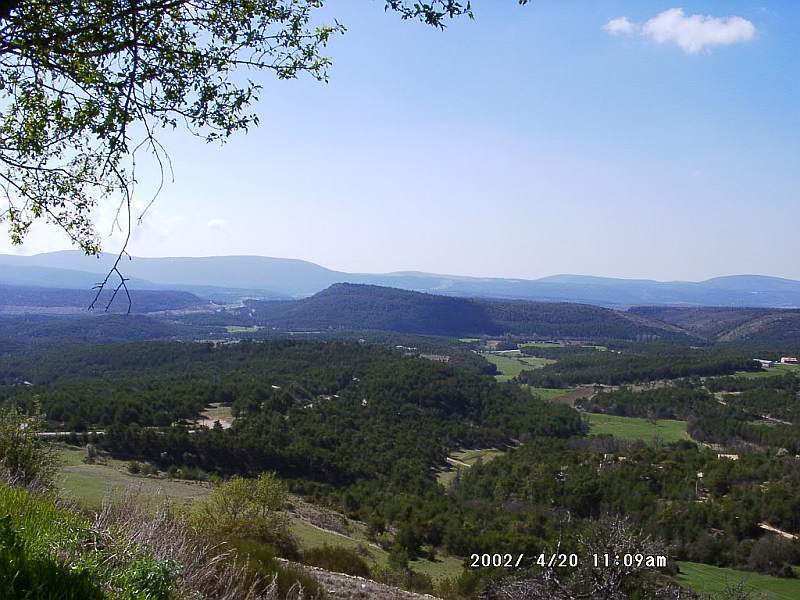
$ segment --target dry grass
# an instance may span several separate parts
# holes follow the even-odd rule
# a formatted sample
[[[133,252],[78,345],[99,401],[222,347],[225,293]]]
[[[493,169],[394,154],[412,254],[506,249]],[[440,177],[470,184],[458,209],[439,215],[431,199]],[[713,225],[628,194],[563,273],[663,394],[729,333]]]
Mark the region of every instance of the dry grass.
[[[145,549],[155,560],[171,560],[180,564],[180,590],[185,597],[200,597],[218,600],[278,600],[276,582],[265,582],[252,575],[237,559],[235,551],[226,544],[207,541],[190,530],[176,515],[168,502],[157,498],[150,502],[142,502],[140,490],[130,488],[115,499],[105,501],[95,520],[94,527],[104,537],[112,539],[118,544],[122,541]],[[299,599],[302,595],[299,590],[293,597]]]

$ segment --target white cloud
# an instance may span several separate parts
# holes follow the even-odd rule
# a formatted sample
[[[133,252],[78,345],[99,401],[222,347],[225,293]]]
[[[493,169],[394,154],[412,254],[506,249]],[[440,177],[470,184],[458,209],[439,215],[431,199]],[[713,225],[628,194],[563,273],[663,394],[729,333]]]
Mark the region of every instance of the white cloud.
[[[212,219],[208,221],[207,226],[210,229],[220,231],[224,229],[229,225],[229,221],[224,219]]]
[[[686,15],[681,8],[671,8],[659,14],[640,25],[624,17],[613,19],[606,24],[604,28],[611,35],[632,34],[637,33],[658,43],[674,43],[688,53],[693,54],[715,46],[721,46],[750,41],[755,37],[756,29],[752,22],[739,16],[717,17],[706,15]]]
[[[610,20],[603,28],[610,34],[615,35],[631,34],[638,30],[638,25],[637,25],[624,16]]]

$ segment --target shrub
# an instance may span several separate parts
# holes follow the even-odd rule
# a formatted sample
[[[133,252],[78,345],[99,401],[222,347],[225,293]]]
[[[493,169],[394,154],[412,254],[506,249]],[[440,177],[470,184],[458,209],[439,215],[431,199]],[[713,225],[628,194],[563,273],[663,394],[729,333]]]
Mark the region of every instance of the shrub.
[[[245,559],[248,568],[264,581],[272,581],[278,598],[282,598],[302,600],[321,600],[325,598],[326,594],[318,582],[299,568],[282,562],[277,559],[275,548],[261,541],[253,539],[239,539],[232,542],[238,554]]]
[[[388,585],[420,593],[432,593],[434,589],[433,581],[429,575],[415,572],[407,568],[406,569],[390,567],[386,568],[379,568],[375,570],[374,579]]]
[[[135,475],[135,474],[139,474],[141,471],[141,465],[139,462],[135,461],[130,461],[127,466],[127,468],[128,472]]]
[[[200,531],[211,538],[257,538],[277,546],[292,548],[296,546],[289,531],[288,522],[282,511],[288,498],[288,487],[272,473],[263,473],[256,479],[247,479],[240,477],[234,477],[216,486],[209,495],[198,502],[192,516],[192,523]]]
[[[330,546],[326,544],[325,545],[305,551],[303,554],[304,561],[308,564],[320,567],[330,571],[369,578],[370,576],[370,569],[366,561],[353,550],[339,546]]]
[[[148,476],[156,476],[158,473],[158,469],[153,465],[149,463],[141,463],[141,474]]]
[[[57,455],[51,446],[43,442],[37,437],[37,433],[43,429],[44,421],[40,416],[23,414],[15,407],[0,409],[0,474],[13,483],[49,489],[53,486],[58,467]]]
[[[180,565],[176,561],[167,559],[160,561],[147,557],[135,560],[119,573],[115,579],[115,586],[125,590],[123,597],[127,600],[170,600],[177,596],[177,588],[180,572]]]
[[[107,598],[117,600],[171,600],[178,597],[224,600],[277,600],[276,587],[271,578],[263,580],[236,563],[236,554],[227,547],[197,539],[164,503],[150,509],[140,490],[134,490],[121,498],[105,503],[94,523],[72,512],[57,508],[54,501],[33,495],[24,489],[0,484],[0,597],[4,600],[98,600]],[[113,590],[113,595],[109,596],[101,590]]]
[[[96,532],[114,532],[101,542],[122,556],[132,553],[133,560],[127,561],[131,566],[124,580],[130,585],[152,584],[154,591],[167,593],[171,580],[183,596],[227,600],[277,600],[276,587],[270,579],[262,578],[236,561],[236,552],[227,545],[199,537],[173,512],[169,504],[142,501],[141,489],[129,489],[123,496],[105,502],[93,525]],[[131,598],[162,598],[170,596],[139,596]]]
[[[800,556],[797,546],[792,542],[777,535],[767,534],[757,540],[753,546],[748,561],[748,567],[756,571],[781,577],[794,577],[795,575],[791,565],[797,563]]]

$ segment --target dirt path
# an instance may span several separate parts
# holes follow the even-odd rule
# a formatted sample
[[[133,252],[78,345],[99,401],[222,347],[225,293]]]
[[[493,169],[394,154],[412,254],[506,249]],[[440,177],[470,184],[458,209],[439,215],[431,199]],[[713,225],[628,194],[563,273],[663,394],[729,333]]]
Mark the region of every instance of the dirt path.
[[[370,580],[365,578],[327,571],[319,568],[287,561],[279,559],[301,569],[318,581],[331,598],[353,600],[440,600],[439,598],[426,594],[420,594],[409,592]]]
[[[772,526],[766,523],[759,523],[759,527],[764,530],[777,534],[787,539],[794,540],[798,539],[798,536],[794,534],[785,531]]]

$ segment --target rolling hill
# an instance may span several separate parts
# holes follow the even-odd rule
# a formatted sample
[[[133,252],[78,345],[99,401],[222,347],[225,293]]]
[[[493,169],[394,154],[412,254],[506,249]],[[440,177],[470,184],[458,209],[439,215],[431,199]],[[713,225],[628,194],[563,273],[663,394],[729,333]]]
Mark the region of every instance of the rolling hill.
[[[15,314],[44,313],[53,315],[86,313],[96,293],[89,289],[66,289],[25,286],[12,286],[0,284],[0,314]],[[141,314],[172,310],[196,309],[209,306],[208,302],[191,293],[177,291],[131,290],[131,312]],[[119,313],[128,311],[128,301],[124,293],[120,292],[113,300],[108,312]],[[112,298],[113,289],[108,289],[103,292],[98,300],[96,312],[105,312],[106,307]]]
[[[245,298],[296,298],[310,296],[336,283],[368,284],[450,296],[532,300],[547,302],[571,302],[621,308],[640,305],[709,306],[783,308],[800,308],[800,281],[753,275],[721,277],[699,282],[668,282],[569,275],[560,275],[533,280],[506,278],[479,278],[409,271],[381,274],[348,273],[332,270],[304,260],[252,256],[135,258],[124,262],[123,269],[133,288],[185,290],[210,298],[240,299]],[[87,257],[77,251],[63,251],[30,256],[0,255],[0,283],[83,289],[100,279],[115,258],[106,253],[98,258]]]
[[[773,343],[800,343],[800,310],[757,309],[749,308],[705,307],[686,308],[655,306],[632,307],[629,312],[646,318],[669,323],[691,334],[709,341],[729,342],[742,341]]]
[[[595,339],[690,339],[689,335],[676,327],[640,316],[600,307],[571,303],[548,303],[459,298],[363,284],[336,284],[307,299],[279,302],[249,301],[246,307],[253,321],[271,328],[295,330],[354,329],[386,330],[407,333],[455,336],[513,334],[540,337]]]

